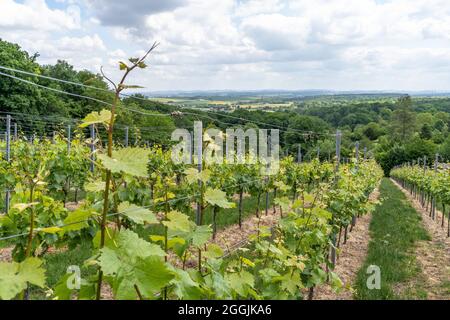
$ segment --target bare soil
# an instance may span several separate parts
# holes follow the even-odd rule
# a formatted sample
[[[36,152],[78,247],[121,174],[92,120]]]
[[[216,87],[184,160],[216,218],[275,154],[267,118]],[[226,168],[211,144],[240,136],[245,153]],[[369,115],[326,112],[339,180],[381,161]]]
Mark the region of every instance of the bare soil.
[[[352,300],[354,291],[351,285],[355,282],[358,271],[365,260],[370,239],[369,232],[369,227],[372,216],[370,213],[358,218],[355,226],[348,236],[347,242],[340,247],[337,255],[336,264],[334,271],[339,277],[343,283],[343,288],[336,293],[328,284],[325,284],[316,288],[313,299],[316,300]],[[380,193],[378,188],[371,193],[370,198],[372,200],[378,200]]]
[[[4,248],[0,248],[0,262],[11,262],[12,260],[12,252],[13,248],[11,247],[8,247]]]
[[[422,223],[430,235],[431,240],[427,241],[420,241],[417,246],[415,254],[422,271],[420,285],[427,295],[427,299],[434,300],[450,300],[450,239],[447,235],[447,227],[444,222],[444,227],[441,226],[442,220],[442,212],[436,209],[436,219],[434,220],[429,216],[429,212],[421,206],[420,202],[413,197],[408,191],[404,189],[395,181],[391,180],[405,195],[412,205],[422,216]]]

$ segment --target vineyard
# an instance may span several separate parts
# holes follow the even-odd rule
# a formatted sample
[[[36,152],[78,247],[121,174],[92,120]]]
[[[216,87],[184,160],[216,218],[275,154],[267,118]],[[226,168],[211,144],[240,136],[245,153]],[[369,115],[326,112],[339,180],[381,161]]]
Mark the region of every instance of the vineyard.
[[[438,156],[436,156],[433,169],[428,168],[426,162],[426,158],[423,159],[423,165],[406,165],[395,169],[391,172],[391,176],[405,188],[409,190],[410,194],[415,198],[420,201],[421,206],[425,208],[432,220],[436,220],[440,219],[440,225],[444,229],[446,216],[447,216],[447,236],[450,237],[450,216],[447,211],[450,203],[450,182],[447,165],[439,165]],[[441,209],[441,216],[437,216],[437,209]]]
[[[97,131],[110,128],[111,112],[104,110],[99,113],[94,112],[85,118],[70,141],[62,135],[29,141],[19,133],[17,137],[0,144],[0,149],[8,150],[8,157],[4,157],[0,164],[1,175],[2,205],[6,214],[0,216],[0,247],[12,247],[12,261],[0,263],[0,299],[31,299],[36,292],[43,292],[49,299],[102,299],[109,289],[114,299],[302,299],[312,295],[315,287],[327,282],[337,289],[342,285],[333,268],[337,247],[347,240],[348,233],[359,217],[371,211],[373,205],[368,197],[381,179],[382,171],[373,160],[353,158],[349,163],[339,165],[339,160],[330,162],[299,162],[289,156],[281,160],[279,173],[268,175],[262,168],[267,165],[259,161],[253,164],[173,164],[170,150],[159,146],[148,147],[112,145],[110,157],[101,140],[86,138],[82,129],[89,126]],[[65,274],[53,285],[46,282],[45,257],[53,252],[74,250],[81,245],[90,247],[89,257],[79,266],[82,277],[71,286],[67,284],[73,274]],[[229,225],[236,224],[241,227],[246,218],[257,224],[257,231],[242,242],[224,246],[215,242],[216,235]],[[268,217],[276,215],[272,224],[264,223]],[[251,202],[251,212],[245,209],[245,202]],[[204,147],[211,143],[205,138]]]
[[[127,105],[122,90],[141,87],[127,84],[126,78],[134,69],[146,69],[145,59],[157,46],[156,42],[144,56],[119,63],[123,78],[116,84],[100,71],[113,90],[4,67],[5,71],[15,72],[104,93],[115,97],[107,101],[38,84],[10,74],[0,73],[14,80],[103,105],[77,119],[46,116],[33,116],[18,112],[0,112],[7,132],[0,145],[0,300],[267,300],[447,298],[450,281],[446,272],[449,258],[446,247],[450,238],[450,182],[447,165],[440,162],[438,153],[432,166],[424,156],[422,165],[411,163],[394,166],[394,162],[375,162],[388,159],[385,153],[376,157],[365,143],[360,153],[360,140],[346,132],[344,147],[342,130],[319,132],[254,120],[231,114],[187,109],[148,109],[130,104],[130,100],[147,101],[146,97],[126,95]],[[138,133],[147,130],[146,138],[158,133],[159,127],[139,127],[138,117],[148,119],[171,119],[164,128],[173,132],[160,132],[161,143],[148,143]],[[309,148],[302,156],[302,145],[322,140],[326,142],[327,150]],[[134,139],[130,139],[128,121],[132,114]],[[405,109],[411,101],[404,96],[398,103]],[[289,147],[299,147],[295,157]],[[191,132],[185,127],[193,123],[195,129]],[[205,127],[199,118],[207,119]],[[390,174],[392,180],[382,177]]]

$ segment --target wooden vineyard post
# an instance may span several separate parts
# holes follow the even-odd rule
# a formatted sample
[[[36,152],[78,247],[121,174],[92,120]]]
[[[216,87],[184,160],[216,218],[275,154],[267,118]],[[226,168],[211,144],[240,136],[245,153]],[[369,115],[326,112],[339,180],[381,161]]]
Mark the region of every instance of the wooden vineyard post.
[[[318,147],[317,150],[317,158],[320,162],[320,147]]]
[[[129,139],[128,140],[129,132],[129,127],[126,127],[125,130],[125,135],[124,146],[127,147],[128,147]]]

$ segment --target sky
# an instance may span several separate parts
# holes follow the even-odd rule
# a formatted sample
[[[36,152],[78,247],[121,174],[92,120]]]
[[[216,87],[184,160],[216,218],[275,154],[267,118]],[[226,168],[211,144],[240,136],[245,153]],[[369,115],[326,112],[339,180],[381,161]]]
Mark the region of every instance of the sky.
[[[450,90],[450,1],[444,0],[227,0],[0,0],[0,39],[17,43],[31,53],[39,52],[39,63],[54,63],[59,59],[67,60],[78,69],[87,69],[97,73],[102,65],[107,74],[117,80],[121,74],[117,62],[142,54],[155,40],[161,44],[148,60],[149,68],[131,75],[130,83],[144,86],[147,91],[174,90],[243,90],[276,89],[298,90],[311,89],[346,90],[430,90],[443,91]]]

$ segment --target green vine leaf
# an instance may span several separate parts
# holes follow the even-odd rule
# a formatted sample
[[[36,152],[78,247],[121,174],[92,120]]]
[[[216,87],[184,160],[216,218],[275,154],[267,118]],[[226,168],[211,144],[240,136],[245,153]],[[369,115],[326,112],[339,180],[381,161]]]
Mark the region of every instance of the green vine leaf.
[[[210,170],[207,169],[200,172],[195,168],[190,168],[185,170],[186,179],[190,185],[191,184],[198,182],[198,180],[200,180],[205,183],[209,181],[211,174]]]
[[[199,225],[201,226],[196,226],[195,230],[192,235],[192,244],[197,247],[200,247],[204,245],[211,238],[212,234],[212,230],[210,226],[206,225]]]
[[[231,273],[226,275],[226,279],[228,282],[231,288],[238,293],[241,297],[245,297],[249,295],[249,290],[253,288],[254,286],[254,276],[250,273],[246,271],[243,271],[239,273]]]
[[[17,211],[22,212],[27,209],[37,205],[40,203],[38,202],[33,202],[31,203],[18,203],[13,206],[13,208],[19,210]]]
[[[147,164],[150,151],[146,149],[140,148],[129,147],[114,151],[111,158],[104,154],[99,154],[97,158],[101,160],[104,167],[114,173],[123,173],[138,177],[147,177]]]
[[[63,230],[62,228],[56,227],[47,227],[49,228],[45,228],[39,229],[39,233],[40,232],[51,234],[55,234]]]
[[[190,221],[188,216],[178,211],[172,211],[167,214],[167,221],[163,221],[162,224],[166,226],[170,231],[174,231],[189,232],[192,230],[192,222]]]
[[[152,244],[142,239],[135,233],[129,230],[123,230],[116,237],[117,248],[106,247],[100,250],[101,254],[98,260],[98,262],[104,274],[110,277],[114,293],[117,299],[136,299],[136,291],[134,285],[138,286],[140,292],[149,298],[159,290],[170,282],[173,277],[172,273],[167,267],[162,258],[166,253],[157,245]]]
[[[119,64],[119,69],[122,70],[127,70],[128,68],[128,67],[124,62],[120,61]]]
[[[86,183],[84,187],[85,191],[90,192],[103,192],[105,188],[105,182],[100,180],[95,180],[97,181],[93,181]]]
[[[140,207],[135,205],[128,202],[122,202],[118,207],[118,211],[123,215],[127,217],[134,222],[138,224],[153,224],[160,223],[156,217],[153,212],[145,208]]]
[[[27,283],[32,284],[42,288],[45,286],[45,269],[42,268],[42,261],[34,257],[25,259],[22,263],[10,262],[12,263],[0,262],[0,299],[9,300],[14,298],[22,291],[27,288]]]
[[[195,300],[201,299],[202,295],[202,291],[198,283],[192,279],[189,273],[183,270],[172,267],[172,271],[174,275],[174,277],[170,283],[170,284],[174,286],[174,292],[176,296],[180,299]]]
[[[222,257],[224,253],[221,247],[215,244],[209,244],[206,251],[203,254],[205,258],[214,259],[216,259]]]
[[[215,189],[209,188],[205,191],[204,198],[205,196],[205,201],[214,206],[217,206],[221,208],[233,208],[237,205],[233,202],[231,202],[227,200],[226,193],[218,189]]]
[[[99,112],[92,112],[86,116],[83,120],[83,123],[79,125],[80,128],[84,128],[90,125],[100,123],[106,125],[104,126],[109,126],[111,119],[111,115],[112,117],[111,111],[104,109]]]
[[[289,198],[285,196],[281,197],[279,197],[274,200],[275,204],[280,206],[281,207],[283,211],[285,211],[289,210],[290,202]]]
[[[70,212],[63,222],[64,226],[61,228],[63,233],[65,233],[71,231],[78,231],[82,229],[86,228],[89,226],[88,222],[91,217],[95,214],[95,212],[89,209],[77,209],[76,211]]]

